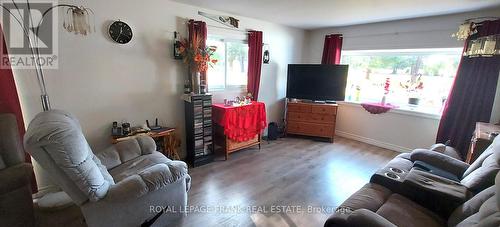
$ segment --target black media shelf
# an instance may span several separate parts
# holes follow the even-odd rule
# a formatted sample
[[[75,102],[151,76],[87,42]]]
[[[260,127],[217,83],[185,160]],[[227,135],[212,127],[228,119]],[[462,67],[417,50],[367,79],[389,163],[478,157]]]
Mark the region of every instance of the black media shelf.
[[[208,94],[191,95],[189,99],[185,101],[186,146],[187,152],[187,160],[188,164],[194,167],[200,166],[212,162],[214,158],[213,139],[212,116],[212,95]]]

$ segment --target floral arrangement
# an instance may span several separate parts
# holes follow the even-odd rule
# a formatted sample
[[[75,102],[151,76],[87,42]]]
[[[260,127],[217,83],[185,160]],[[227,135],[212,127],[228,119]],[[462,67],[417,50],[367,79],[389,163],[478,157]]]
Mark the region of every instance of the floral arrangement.
[[[386,78],[386,80],[384,86],[384,95],[388,95],[389,94],[390,82],[390,78]]]
[[[412,77],[411,79],[404,82],[400,82],[400,86],[405,89],[409,93],[415,93],[420,91],[424,88],[424,84],[421,77],[423,76],[420,74],[417,75]]]
[[[217,48],[213,46],[202,47],[202,40],[195,36],[191,43],[186,39],[180,42],[179,51],[183,59],[183,62],[189,66],[191,70],[198,72],[206,72],[209,66],[212,67],[217,63],[217,59],[212,59],[212,56],[215,52]]]

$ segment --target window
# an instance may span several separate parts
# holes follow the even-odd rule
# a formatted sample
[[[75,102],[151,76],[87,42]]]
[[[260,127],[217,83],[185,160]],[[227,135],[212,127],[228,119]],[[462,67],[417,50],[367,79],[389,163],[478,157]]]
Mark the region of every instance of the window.
[[[446,100],[452,85],[458,66],[461,54],[461,49],[457,48],[447,48],[445,49],[431,49],[397,50],[362,51],[345,51],[342,53],[341,64],[349,64],[348,80],[346,90],[346,101],[355,102],[381,102],[385,94],[385,101],[402,109],[434,114],[440,114],[442,110],[443,105]],[[387,80],[390,84],[389,91],[386,95],[385,86]]]
[[[247,83],[248,57],[248,46],[246,42],[242,40],[230,40],[214,37],[209,37],[207,40],[207,45],[217,47],[217,49],[213,56],[213,58],[218,60],[217,64],[209,68],[207,74],[207,81],[209,90],[221,90],[235,88],[235,89],[245,87]]]

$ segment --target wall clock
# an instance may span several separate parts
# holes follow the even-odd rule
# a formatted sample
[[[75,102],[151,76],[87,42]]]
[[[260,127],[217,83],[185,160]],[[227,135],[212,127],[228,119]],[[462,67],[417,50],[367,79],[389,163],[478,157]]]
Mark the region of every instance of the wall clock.
[[[111,39],[117,43],[121,44],[125,44],[131,41],[133,35],[132,30],[129,25],[122,21],[118,20],[119,21],[114,21],[109,27],[109,35]]]

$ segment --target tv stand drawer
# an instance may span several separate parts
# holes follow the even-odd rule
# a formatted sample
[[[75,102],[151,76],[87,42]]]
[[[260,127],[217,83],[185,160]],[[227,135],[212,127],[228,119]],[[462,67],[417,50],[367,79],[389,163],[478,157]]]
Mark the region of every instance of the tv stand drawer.
[[[312,136],[327,137],[333,137],[334,133],[334,124],[321,124],[315,123],[297,122],[293,122],[293,121],[288,123],[287,128],[287,133],[293,134],[304,135]]]
[[[333,124],[335,121],[335,115],[325,114],[309,113],[289,112],[288,116],[288,120],[291,121],[307,122],[316,123],[320,123]]]
[[[312,105],[303,103],[288,103],[288,104],[287,108],[289,112],[306,113],[311,113],[312,111]]]
[[[337,111],[337,107],[336,105],[320,104],[318,105],[312,105],[311,108],[311,112],[314,113],[321,114],[336,115]]]

